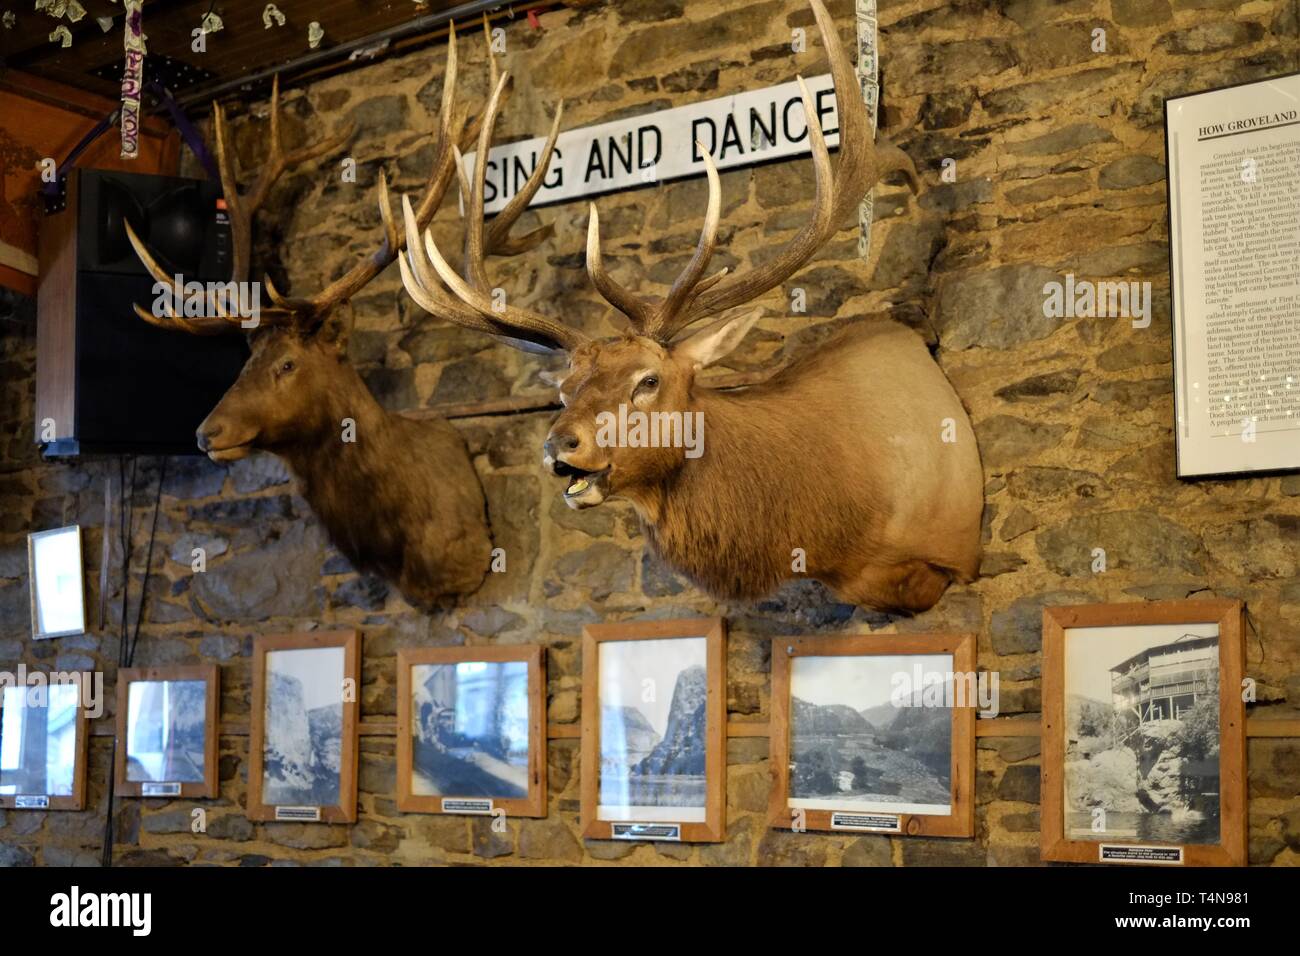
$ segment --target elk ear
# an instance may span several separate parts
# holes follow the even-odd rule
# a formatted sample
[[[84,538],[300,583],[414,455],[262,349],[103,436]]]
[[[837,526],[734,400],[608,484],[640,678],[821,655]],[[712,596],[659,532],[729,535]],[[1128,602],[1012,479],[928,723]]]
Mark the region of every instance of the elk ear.
[[[698,369],[714,363],[732,352],[740,343],[758,318],[757,311],[717,321],[673,345],[672,352],[688,361]]]
[[[317,335],[322,343],[333,345],[340,356],[346,356],[350,337],[355,317],[354,311],[350,303],[346,303],[343,307],[332,310],[322,323]]]

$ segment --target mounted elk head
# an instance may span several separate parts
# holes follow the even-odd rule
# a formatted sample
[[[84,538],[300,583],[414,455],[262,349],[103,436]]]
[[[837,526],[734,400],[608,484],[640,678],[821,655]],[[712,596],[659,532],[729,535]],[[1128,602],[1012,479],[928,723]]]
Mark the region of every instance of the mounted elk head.
[[[395,583],[412,604],[429,607],[441,596],[473,592],[488,570],[491,547],[481,486],[459,433],[441,417],[416,420],[389,413],[378,404],[347,359],[348,302],[391,263],[405,246],[406,236],[394,223],[385,175],[381,169],[377,188],[385,235],[376,250],[311,297],[289,298],[265,282],[273,307],[261,310],[250,336],[251,355],[236,382],[197,430],[198,446],[216,461],[235,460],[254,450],[268,450],[285,460],[333,541],[359,570],[378,573]],[[214,103],[215,148],[231,223],[234,279],[248,279],[252,218],[278,176],[288,167],[334,151],[351,135],[350,131],[288,154],[281,146],[278,79],[271,100],[269,158],[251,189],[240,193],[225,115]],[[474,141],[478,126],[455,104],[456,40],[451,30],[433,169],[412,217],[417,231],[430,224],[455,174],[458,143]],[[481,252],[510,255],[531,248],[551,234],[550,226],[513,238],[509,231],[541,184],[558,129],[559,115],[535,174],[488,231]],[[243,332],[247,321],[211,290],[200,317],[189,317],[170,307],[158,316],[136,305],[139,316],[155,325],[201,335]],[[493,334],[503,331],[460,302],[449,302],[438,316]],[[130,242],[155,279],[170,288],[172,277],[127,225]],[[503,92],[489,51],[496,105]]]
[[[816,351],[783,368],[760,385],[728,393],[702,385],[697,373],[735,348],[757,317],[753,311],[724,317],[690,334],[678,335],[697,322],[748,302],[777,287],[810,260],[882,175],[898,169],[915,175],[905,153],[887,145],[875,146],[855,75],[821,0],[810,0],[831,63],[840,123],[840,159],[834,174],[810,93],[799,79],[810,138],[816,187],[810,219],[778,254],[744,274],[706,273],[719,226],[720,188],[716,168],[705,153],[710,198],[695,253],[664,297],[641,298],[616,283],[601,266],[598,211],[591,206],[586,269],[597,290],[631,323],[628,333],[596,342],[572,328],[527,309],[495,302],[449,267],[426,229],[420,256],[421,224],[407,204],[408,258],[402,265],[405,287],[417,302],[434,312],[450,290],[484,317],[540,347],[567,351],[570,365],[558,388],[564,408],[544,445],[544,465],[566,481],[565,502],[574,509],[594,506],[615,495],[633,502],[651,544],[670,565],[719,598],[754,598],[768,593],[784,579],[806,575],[820,579],[847,601],[875,608],[916,612],[933,606],[952,580],[968,581],[978,572],[983,475],[975,439],[962,403],[916,333],[889,321],[855,324]],[[701,421],[702,446],[694,457],[683,442],[638,442],[610,435],[609,424],[641,412],[650,426]],[[480,134],[466,229],[471,257],[482,258],[483,173],[495,113],[491,106]]]

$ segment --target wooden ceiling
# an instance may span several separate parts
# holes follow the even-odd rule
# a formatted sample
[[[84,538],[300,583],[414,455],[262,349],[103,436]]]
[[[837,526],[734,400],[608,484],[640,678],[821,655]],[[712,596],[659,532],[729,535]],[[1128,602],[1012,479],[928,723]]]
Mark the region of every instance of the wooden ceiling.
[[[480,6],[497,15],[519,14],[560,4],[517,2],[475,3],[444,0],[277,0],[276,5],[286,18],[284,26],[263,27],[264,0],[144,0],[143,27],[147,38],[146,81],[152,68],[180,101],[204,101],[213,91],[222,92],[241,79],[261,79],[275,69],[297,64],[288,75],[305,75],[345,68],[348,54],[365,40],[395,29],[414,28],[412,35],[393,36],[385,54],[409,48],[445,32],[440,21],[449,13],[478,20]],[[109,0],[79,0],[88,14],[75,24],[34,10],[32,0],[0,0],[0,11],[11,10],[16,18],[13,29],[0,29],[0,68],[13,68],[117,100],[123,59],[123,11],[120,3]],[[192,32],[211,9],[223,19],[225,29],[206,36],[206,51],[194,53]],[[72,33],[72,45],[65,49],[47,37],[61,23]],[[317,51],[308,46],[308,25],[316,20],[325,32]],[[97,21],[100,16],[114,18],[106,33]]]

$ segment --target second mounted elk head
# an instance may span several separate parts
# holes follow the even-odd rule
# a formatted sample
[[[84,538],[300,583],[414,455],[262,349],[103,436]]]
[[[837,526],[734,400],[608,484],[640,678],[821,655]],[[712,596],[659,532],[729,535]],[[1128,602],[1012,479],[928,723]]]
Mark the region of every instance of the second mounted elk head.
[[[755,386],[729,392],[705,386],[697,373],[734,350],[758,317],[753,311],[727,315],[691,333],[687,327],[749,302],[780,285],[810,260],[882,176],[894,170],[914,174],[905,153],[875,142],[854,71],[838,41],[833,21],[819,0],[810,0],[833,75],[840,130],[839,161],[834,173],[811,95],[799,78],[812,151],[815,191],[810,219],[778,253],[738,275],[705,274],[715,247],[721,207],[719,175],[704,149],[710,196],[696,251],[664,297],[641,297],[618,284],[602,267],[598,213],[591,205],[586,266],[593,285],[631,326],[623,336],[599,340],[529,309],[494,301],[482,281],[466,282],[449,266],[408,202],[405,207],[409,263],[400,259],[406,289],[426,310],[447,313],[448,289],[485,320],[538,348],[565,351],[570,364],[558,387],[563,409],[544,444],[544,465],[565,481],[564,501],[572,508],[592,507],[615,495],[632,501],[651,545],[669,565],[718,598],[761,598],[788,578],[817,577],[847,602],[890,611],[917,612],[935,605],[951,581],[970,581],[979,571],[983,476],[975,438],[964,406],[916,333],[890,321],[860,322]],[[643,414],[651,423],[702,422],[702,445],[692,455],[682,442],[636,442],[610,435],[605,426],[630,412]],[[484,251],[483,180],[496,106],[492,103],[480,134],[467,214],[467,256],[480,263]]]
[[[394,224],[385,174],[380,170],[378,188],[384,235],[376,250],[310,297],[286,297],[266,282],[272,304],[251,323],[210,290],[199,318],[166,306],[158,316],[136,305],[140,317],[158,326],[199,335],[249,333],[251,355],[237,380],[197,430],[198,446],[217,462],[240,459],[256,449],[272,452],[287,462],[304,496],[336,545],[358,570],[376,573],[395,583],[412,605],[430,607],[444,597],[476,591],[489,568],[491,549],[483,491],[461,435],[439,416],[417,420],[383,410],[346,357],[352,298],[387,267],[405,246],[406,234]],[[336,151],[351,135],[349,131],[289,153],[282,149],[278,78],[272,92],[268,157],[252,187],[241,192],[224,111],[214,103],[215,149],[231,225],[234,281],[248,280],[253,216],[284,169]],[[433,219],[455,174],[458,145],[473,141],[479,127],[455,101],[456,43],[454,27],[450,34],[433,166],[413,218],[420,229]],[[550,226],[513,238],[510,229],[538,188],[550,153],[548,149],[538,170],[496,222],[484,245],[487,254],[512,254],[532,248],[551,234]],[[129,239],[154,278],[169,288],[173,278],[128,225]],[[460,305],[442,315],[490,333],[501,331]],[[489,51],[493,82],[498,71]]]

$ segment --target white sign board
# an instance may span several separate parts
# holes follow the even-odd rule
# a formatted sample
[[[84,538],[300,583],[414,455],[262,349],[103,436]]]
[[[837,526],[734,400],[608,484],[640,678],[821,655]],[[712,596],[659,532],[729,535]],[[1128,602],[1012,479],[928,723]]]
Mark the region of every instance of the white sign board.
[[[792,82],[564,132],[559,135],[547,175],[532,203],[533,207],[705,174],[702,145],[721,171],[809,154],[808,132],[798,82]],[[545,136],[492,148],[485,183],[485,212],[499,212],[531,175],[545,142]],[[807,80],[829,148],[838,146],[838,117],[831,74],[827,73]],[[468,169],[474,169],[474,154],[465,156]],[[813,176],[811,168],[808,174],[811,195]]]
[[[1254,83],[1169,99],[1166,104],[1178,476],[1192,478],[1300,468],[1300,204],[1300,73]]]

